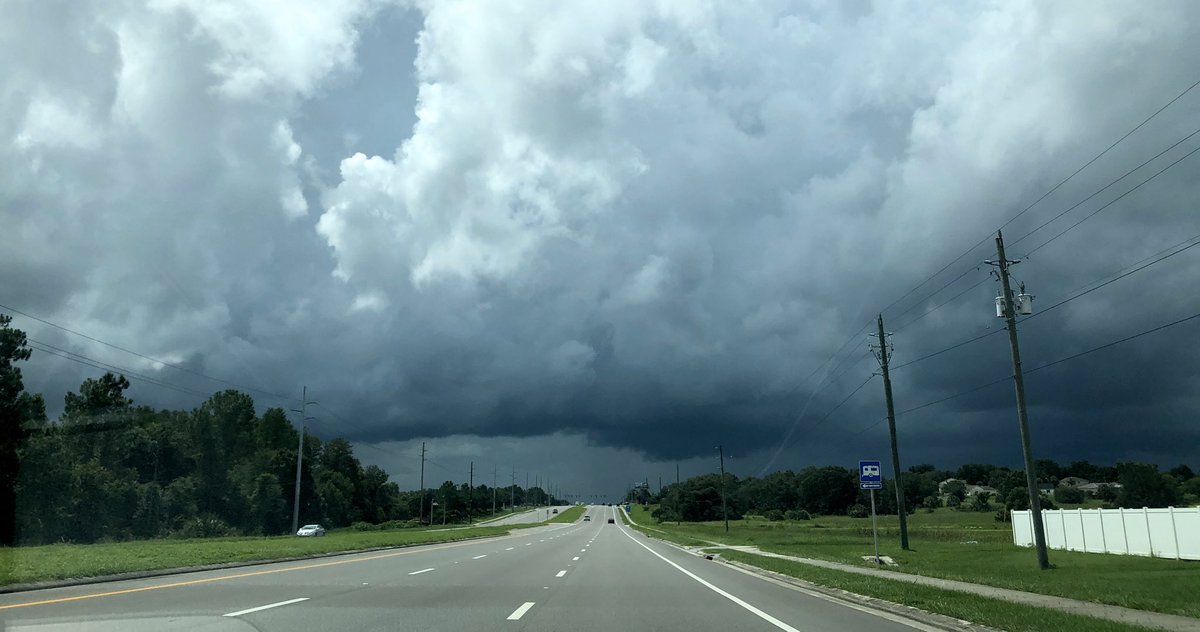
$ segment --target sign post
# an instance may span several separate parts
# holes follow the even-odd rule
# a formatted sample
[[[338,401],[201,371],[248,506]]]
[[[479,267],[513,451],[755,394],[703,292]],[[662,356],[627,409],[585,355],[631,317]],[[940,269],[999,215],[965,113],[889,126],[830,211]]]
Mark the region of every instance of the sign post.
[[[871,507],[871,517],[874,546],[874,555],[876,564],[880,563],[878,540],[874,491],[883,487],[881,473],[881,462],[877,460],[859,460],[860,488],[869,490]]]

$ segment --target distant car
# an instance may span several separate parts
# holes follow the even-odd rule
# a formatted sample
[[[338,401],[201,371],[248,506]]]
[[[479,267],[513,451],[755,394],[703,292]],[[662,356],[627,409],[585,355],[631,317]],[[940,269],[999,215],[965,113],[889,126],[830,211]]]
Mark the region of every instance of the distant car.
[[[607,523],[610,524],[615,524],[615,519],[613,518],[608,518]]]
[[[555,509],[551,512],[554,514],[558,514],[559,513],[557,509]]]
[[[326,535],[326,531],[320,524],[313,524],[309,525],[306,525],[300,528],[296,533],[297,536],[306,537],[317,537]]]
[[[585,521],[589,521],[591,520],[590,516],[586,515],[585,515],[583,519]]]

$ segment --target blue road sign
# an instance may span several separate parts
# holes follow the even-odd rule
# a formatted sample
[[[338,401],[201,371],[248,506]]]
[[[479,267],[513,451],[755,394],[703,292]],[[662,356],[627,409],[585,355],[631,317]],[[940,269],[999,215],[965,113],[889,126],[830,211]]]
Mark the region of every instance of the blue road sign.
[[[881,462],[877,460],[859,460],[859,480],[861,489],[883,489],[882,481]]]

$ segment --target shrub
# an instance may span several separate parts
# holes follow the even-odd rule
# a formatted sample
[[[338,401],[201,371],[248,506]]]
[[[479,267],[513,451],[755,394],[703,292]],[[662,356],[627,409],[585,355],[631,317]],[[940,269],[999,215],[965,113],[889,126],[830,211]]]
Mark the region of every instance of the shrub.
[[[788,510],[785,514],[785,518],[789,520],[802,520],[806,521],[812,519],[812,515],[808,511],[800,509],[802,510]]]
[[[209,515],[192,518],[184,522],[178,533],[185,538],[207,538],[237,535],[236,531],[218,517]]]
[[[1084,495],[1083,491],[1073,487],[1059,487],[1054,490],[1053,495],[1055,501],[1062,504],[1080,504],[1084,502]]]
[[[850,518],[865,518],[869,516],[869,511],[867,507],[861,504],[854,504],[848,508],[847,513]]]
[[[769,521],[779,521],[783,520],[785,516],[783,511],[776,509],[772,509],[764,512],[764,517]]]
[[[942,505],[936,496],[926,496],[923,500],[922,505],[925,509],[930,510],[936,509]]]

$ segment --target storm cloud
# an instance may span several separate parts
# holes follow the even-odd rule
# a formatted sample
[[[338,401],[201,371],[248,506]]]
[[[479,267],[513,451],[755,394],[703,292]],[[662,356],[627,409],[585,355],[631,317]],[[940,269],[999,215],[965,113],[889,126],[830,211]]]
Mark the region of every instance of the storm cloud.
[[[1008,376],[1008,345],[993,310],[992,233],[1004,224],[1016,273],[1042,309],[1199,232],[1197,158],[1186,158],[1076,227],[1050,239],[1199,146],[1200,90],[1191,91],[1009,224],[1005,223],[1199,79],[1195,3],[981,3],[429,2],[43,2],[13,2],[1,28],[0,211],[9,247],[0,250],[0,304],[176,366],[122,352],[18,314],[15,323],[37,341],[140,374],[132,397],[157,406],[192,407],[225,381],[251,390],[261,405],[294,407],[302,384],[315,394],[318,434],[347,436],[408,483],[414,441],[441,442],[449,471],[473,455],[488,467],[566,450],[559,476],[580,490],[654,476],[676,460],[698,469],[722,443],[741,474],[882,455],[887,447],[881,390],[865,334],[880,311],[893,332],[897,409],[909,410]],[[1039,457],[1196,463],[1199,363],[1190,348],[1197,320],[1030,374],[1029,399]],[[1021,324],[1027,370],[1199,312],[1200,248],[1189,250]],[[901,442],[907,462],[1019,461],[1011,385],[1005,382],[900,415]],[[24,371],[28,388],[46,393],[51,404],[98,369],[37,352]],[[1166,154],[1043,228],[1045,222],[1185,137]],[[905,367],[900,365],[993,330],[999,333]]]

